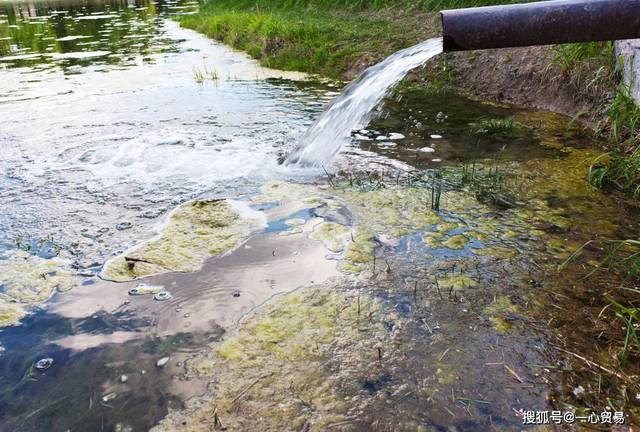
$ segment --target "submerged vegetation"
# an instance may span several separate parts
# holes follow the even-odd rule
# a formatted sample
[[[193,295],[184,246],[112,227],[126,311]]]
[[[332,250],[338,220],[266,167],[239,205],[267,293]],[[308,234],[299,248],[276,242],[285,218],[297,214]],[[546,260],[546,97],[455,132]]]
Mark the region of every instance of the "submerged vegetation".
[[[106,263],[101,275],[103,278],[114,281],[126,281],[164,272],[190,272],[198,270],[207,257],[224,253],[236,247],[246,236],[256,221],[242,216],[238,210],[227,200],[201,200],[186,203],[176,209],[169,215],[168,220],[158,237],[115,258]]]

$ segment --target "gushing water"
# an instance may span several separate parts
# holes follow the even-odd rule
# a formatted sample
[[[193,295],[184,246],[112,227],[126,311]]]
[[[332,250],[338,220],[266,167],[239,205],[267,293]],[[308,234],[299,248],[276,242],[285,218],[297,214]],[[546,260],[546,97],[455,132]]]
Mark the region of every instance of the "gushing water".
[[[347,86],[343,92],[333,100],[317,121],[308,129],[301,139],[297,147],[286,160],[285,164],[303,167],[316,167],[327,166],[344,145],[350,143],[352,131],[366,126],[375,116],[374,108],[388,92],[410,71],[442,52],[442,38],[433,38],[408,48],[398,51],[381,62],[369,68],[358,78]]]

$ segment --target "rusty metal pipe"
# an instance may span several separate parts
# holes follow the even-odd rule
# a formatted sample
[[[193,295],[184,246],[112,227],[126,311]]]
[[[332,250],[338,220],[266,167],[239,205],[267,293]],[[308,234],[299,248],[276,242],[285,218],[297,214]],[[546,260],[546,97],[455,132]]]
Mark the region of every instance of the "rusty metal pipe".
[[[456,51],[568,43],[640,38],[640,0],[554,0],[530,3],[449,10],[441,11],[444,51]]]

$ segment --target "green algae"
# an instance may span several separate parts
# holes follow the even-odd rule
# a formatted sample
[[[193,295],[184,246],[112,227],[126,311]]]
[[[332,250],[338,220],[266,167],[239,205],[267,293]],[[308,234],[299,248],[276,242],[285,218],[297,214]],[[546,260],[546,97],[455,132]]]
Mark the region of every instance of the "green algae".
[[[356,235],[354,236],[354,240],[349,246],[345,254],[345,258],[354,263],[367,263],[373,261],[373,253],[375,248],[374,235],[370,230],[362,227],[356,227]]]
[[[508,296],[501,296],[496,298],[493,302],[484,308],[483,312],[488,315],[494,329],[500,333],[504,333],[512,329],[512,324],[506,319],[506,315],[510,313],[517,313],[519,310],[517,306],[511,302]]]
[[[443,233],[435,232],[427,232],[423,233],[423,240],[426,245],[430,248],[432,249],[436,249],[442,247],[442,243],[441,245],[440,239],[444,236]]]
[[[358,217],[364,223],[374,232],[380,233],[389,231],[390,227],[394,229],[404,228],[406,233],[422,229],[430,228],[441,221],[441,217],[435,211],[430,208],[430,197],[428,189],[402,186],[392,186],[379,189],[367,191],[346,187],[342,189],[336,189],[336,193],[351,205],[350,207]]]
[[[9,298],[2,296],[0,299],[0,328],[15,325],[19,323],[19,322],[27,313],[23,305]]]
[[[447,289],[451,289],[455,291],[459,291],[468,288],[473,288],[479,285],[477,281],[467,276],[463,275],[453,276],[440,279],[438,281],[439,287]]]
[[[441,244],[446,247],[450,249],[464,249],[465,245],[469,242],[469,240],[465,235],[459,234],[460,235],[455,235],[449,238]]]
[[[350,228],[334,222],[323,222],[316,226],[310,236],[311,239],[320,241],[324,244],[326,248],[333,252],[341,252],[345,248],[351,232]]]
[[[236,247],[250,232],[251,222],[243,218],[235,208],[226,200],[204,200],[185,203],[171,212],[165,225],[157,238],[145,243],[106,263],[100,277],[115,281],[125,281],[165,272],[192,272],[199,269],[206,258],[227,252]]]
[[[511,301],[508,296],[501,296],[494,299],[494,301],[484,308],[484,313],[491,315],[510,313],[518,313],[518,307],[514,304]]]
[[[47,300],[55,290],[62,292],[70,290],[79,283],[79,278],[74,276],[71,272],[65,270],[65,262],[55,259],[45,259],[19,251],[6,260],[0,260],[0,273],[2,277],[3,292],[9,297],[20,302],[34,304]]]
[[[260,191],[261,193],[253,197],[251,201],[255,203],[263,203],[277,201],[289,202],[294,201],[303,205],[300,207],[318,207],[329,201],[319,195],[318,187],[312,185],[300,184],[274,180],[268,182],[261,186]]]
[[[0,260],[0,274],[3,278],[0,282],[3,292],[0,298],[0,327],[17,324],[21,318],[26,315],[28,309],[37,306],[50,298],[54,292],[67,292],[79,284],[80,279],[66,269],[66,263],[58,259],[46,259],[35,256],[22,251],[16,251],[7,260]]]
[[[199,377],[211,377],[215,376],[216,368],[217,363],[215,358],[211,358],[210,356],[206,354],[199,354],[194,357],[190,359],[186,362],[186,366],[188,371]]]
[[[499,333],[505,333],[512,329],[513,327],[514,326],[503,317],[501,316],[493,316],[489,318],[491,323],[494,329]]]
[[[316,287],[301,289],[274,301],[243,323],[236,333],[214,350],[215,359],[209,355],[205,358],[217,363],[215,375],[216,389],[213,397],[189,400],[186,409],[180,412],[171,412],[155,430],[205,431],[214,429],[216,418],[229,430],[261,430],[266,431],[301,430],[307,422],[313,425],[314,430],[324,430],[331,425],[348,420],[347,401],[336,390],[338,377],[325,367],[325,362],[338,354],[355,367],[362,368],[370,355],[375,352],[375,344],[388,333],[381,324],[360,321],[360,316],[379,314],[380,304],[364,294],[357,304],[354,298],[332,289]],[[247,415],[243,413],[260,411],[260,416]],[[364,324],[368,331],[361,331]]]

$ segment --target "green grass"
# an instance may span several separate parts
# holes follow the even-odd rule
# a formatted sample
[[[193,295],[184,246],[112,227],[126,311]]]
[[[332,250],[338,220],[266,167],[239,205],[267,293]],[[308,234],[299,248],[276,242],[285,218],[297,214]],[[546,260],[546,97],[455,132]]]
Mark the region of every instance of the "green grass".
[[[261,11],[315,9],[323,11],[329,11],[338,9],[350,11],[377,10],[388,8],[402,10],[411,10],[434,11],[449,8],[460,8],[500,4],[521,3],[525,0],[420,0],[416,1],[408,0],[236,0],[212,0],[211,2],[222,8],[240,10],[251,10]]]
[[[351,77],[366,64],[371,64],[402,48],[412,45],[426,38],[425,33],[429,31],[434,36],[440,32],[435,15],[426,12],[442,9],[502,3],[518,3],[512,0],[423,0],[419,1],[365,0],[210,0],[201,6],[199,13],[180,18],[181,24],[248,53],[267,67],[321,74],[333,78]]]
[[[243,9],[237,5],[225,7],[225,2],[212,2],[203,6],[200,14],[182,17],[181,24],[248,53],[266,66],[286,70],[293,70],[320,74],[334,78],[342,77],[357,61],[374,53],[380,53],[383,57],[396,50],[412,44],[420,38],[405,30],[401,24],[388,20],[356,15],[334,15],[324,12],[308,14],[303,10],[281,11],[263,11],[259,7]]]
[[[609,89],[614,88],[619,79],[615,63],[614,44],[610,42],[590,42],[586,43],[579,43],[558,45],[554,47],[554,64],[560,69],[561,73],[567,75],[570,79],[570,85],[584,93],[590,94],[594,97],[599,97]]]
[[[612,102],[605,106],[603,119],[599,124],[599,131],[608,139],[610,151],[597,158],[591,165],[588,178],[591,184],[600,188],[615,188],[632,194],[640,199],[640,108],[629,94],[629,90],[622,85],[616,91]]]
[[[515,130],[519,125],[511,118],[506,118],[504,119],[485,119],[470,125],[470,133],[475,136],[490,135],[495,135],[499,134],[508,135],[515,131]]]

